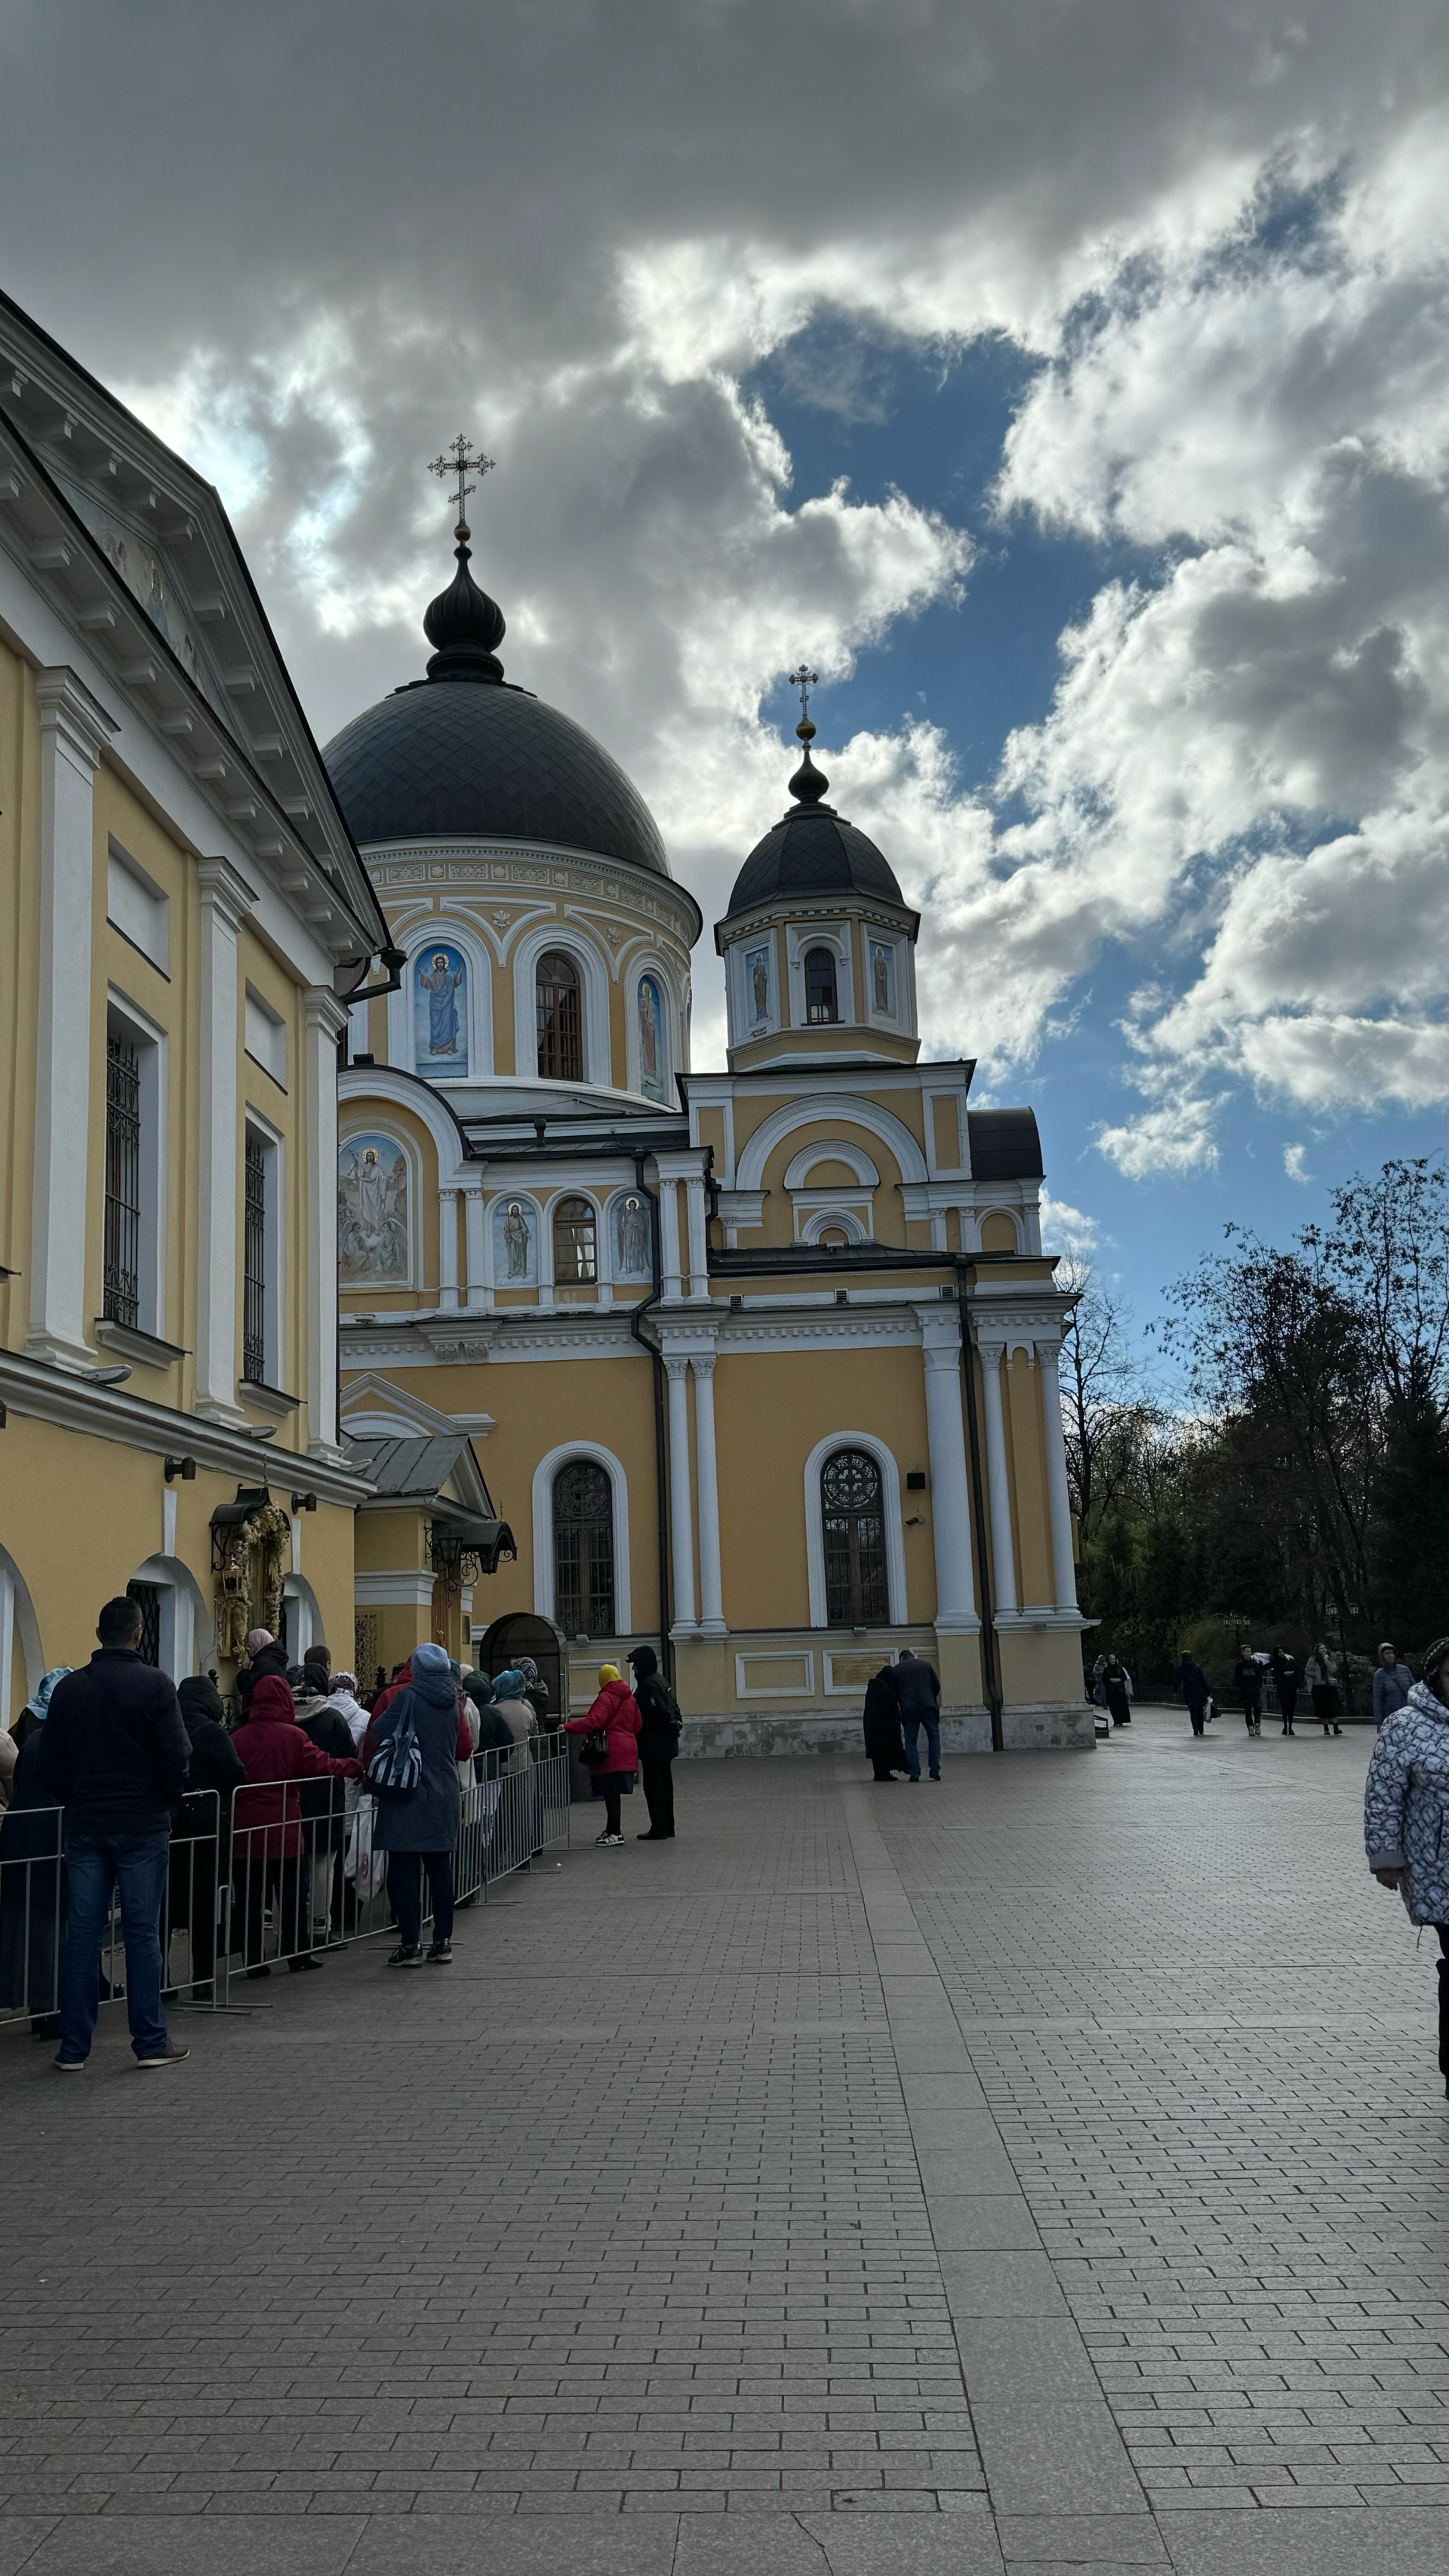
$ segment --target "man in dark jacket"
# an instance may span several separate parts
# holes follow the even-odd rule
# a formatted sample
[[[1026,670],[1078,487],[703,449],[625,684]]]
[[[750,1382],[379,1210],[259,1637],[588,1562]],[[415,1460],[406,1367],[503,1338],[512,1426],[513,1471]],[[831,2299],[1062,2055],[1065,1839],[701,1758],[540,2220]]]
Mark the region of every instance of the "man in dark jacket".
[[[140,1658],[141,1613],[138,1604],[122,1596],[105,1603],[96,1626],[100,1650],[56,1687],[41,1738],[39,1777],[63,1807],[68,1909],[60,1987],[60,2049],[54,2063],[63,2072],[81,2069],[88,2058],[98,2011],[102,1941],[114,1891],[119,1887],[126,1960],[126,2000],[133,2053],[140,2068],[156,2068],[183,2061],[190,2052],[169,2039],[161,2003],[162,1962],[159,1921],[168,1868],[170,1816],[186,1782],[190,1746],[170,1678]]]
[[[286,1648],[265,1630],[253,1630],[245,1640],[248,1660],[239,1667],[236,1679],[236,1691],[243,1719],[249,1707],[252,1693],[260,1679],[269,1676],[285,1678],[288,1668]]]
[[[907,1649],[901,1650],[897,1665],[897,1687],[909,1782],[916,1785],[920,1780],[919,1729],[925,1727],[930,1780],[940,1782],[939,1680],[933,1667]]]
[[[659,1669],[657,1654],[647,1645],[631,1651],[630,1660],[634,1677],[634,1694],[640,1712],[639,1757],[642,1785],[650,1820],[649,1830],[635,1838],[646,1841],[675,1838],[672,1763],[678,1748],[683,1723],[674,1696]]]

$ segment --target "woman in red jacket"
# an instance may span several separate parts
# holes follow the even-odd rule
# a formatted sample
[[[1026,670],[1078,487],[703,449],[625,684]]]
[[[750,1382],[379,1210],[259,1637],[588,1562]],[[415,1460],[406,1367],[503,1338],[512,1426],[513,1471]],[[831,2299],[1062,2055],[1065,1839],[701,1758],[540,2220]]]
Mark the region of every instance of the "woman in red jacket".
[[[248,1978],[266,1977],[271,1972],[262,1960],[263,1908],[269,1894],[276,1901],[279,1949],[292,1972],[320,1967],[310,1948],[310,1868],[306,1865],[299,1781],[326,1775],[361,1780],[364,1771],[359,1760],[328,1756],[315,1747],[297,1722],[292,1689],[280,1675],[263,1674],[252,1689],[247,1716],[230,1739],[248,1777],[234,1798],[232,1868],[236,1919],[242,1927],[242,1951]]]
[[[595,1839],[598,1845],[613,1848],[622,1846],[621,1798],[626,1783],[631,1782],[637,1767],[641,1714],[634,1697],[615,1664],[605,1663],[599,1669],[600,1690],[585,1717],[567,1721],[566,1731],[575,1735],[604,1734],[606,1747],[602,1753],[584,1755],[591,1776],[592,1794],[606,1801],[606,1830]]]

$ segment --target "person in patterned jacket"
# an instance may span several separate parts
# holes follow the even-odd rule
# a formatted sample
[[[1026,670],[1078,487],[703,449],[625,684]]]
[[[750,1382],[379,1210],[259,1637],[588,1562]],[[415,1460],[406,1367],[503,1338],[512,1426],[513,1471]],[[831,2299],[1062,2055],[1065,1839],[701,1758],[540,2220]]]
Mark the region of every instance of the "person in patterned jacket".
[[[1400,1893],[1413,1923],[1433,1926],[1439,1937],[1439,2063],[1449,2097],[1449,1636],[1427,1650],[1422,1680],[1411,1685],[1406,1705],[1386,1718],[1374,1744],[1365,1790],[1365,1841],[1368,1864],[1379,1883]]]

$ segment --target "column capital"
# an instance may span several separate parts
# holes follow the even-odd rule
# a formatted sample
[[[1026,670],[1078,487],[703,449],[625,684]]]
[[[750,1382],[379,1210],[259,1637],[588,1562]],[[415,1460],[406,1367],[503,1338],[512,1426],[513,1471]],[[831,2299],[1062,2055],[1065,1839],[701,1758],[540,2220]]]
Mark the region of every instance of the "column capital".
[[[688,1355],[664,1354],[664,1365],[667,1377],[671,1383],[679,1383],[685,1379],[689,1364]]]
[[[45,666],[35,673],[34,684],[42,730],[63,737],[69,749],[95,769],[104,748],[121,729],[70,666]]]
[[[214,912],[234,930],[258,900],[256,892],[224,856],[204,856],[198,862],[197,873],[203,908]]]
[[[711,1379],[715,1368],[717,1353],[712,1349],[706,1352],[695,1352],[691,1354],[691,1365],[696,1379]]]
[[[303,998],[307,1027],[320,1029],[335,1042],[348,1025],[349,1012],[328,987],[307,987]]]

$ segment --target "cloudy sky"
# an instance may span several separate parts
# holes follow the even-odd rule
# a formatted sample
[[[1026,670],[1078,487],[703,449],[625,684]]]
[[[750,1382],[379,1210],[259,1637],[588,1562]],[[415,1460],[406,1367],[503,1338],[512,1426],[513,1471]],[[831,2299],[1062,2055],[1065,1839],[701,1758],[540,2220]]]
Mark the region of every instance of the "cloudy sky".
[[[635,775],[708,918],[784,798],[794,710],[781,676],[803,653],[822,676],[817,712],[833,803],[878,838],[924,917],[920,984],[927,1051],[978,1056],[978,1097],[1037,1104],[1063,1239],[1090,1236],[1141,1312],[1232,1216],[1286,1233],[1352,1168],[1438,1144],[1444,1086],[1442,43],[1429,0],[455,0],[0,0],[0,222],[10,291],[220,485],[320,736],[421,667],[420,608],[450,570],[447,509],[425,463],[461,426],[498,461],[473,509],[477,568],[508,614],[507,673],[581,718]],[[718,1060],[723,1010],[707,933],[697,975],[696,1062]]]

